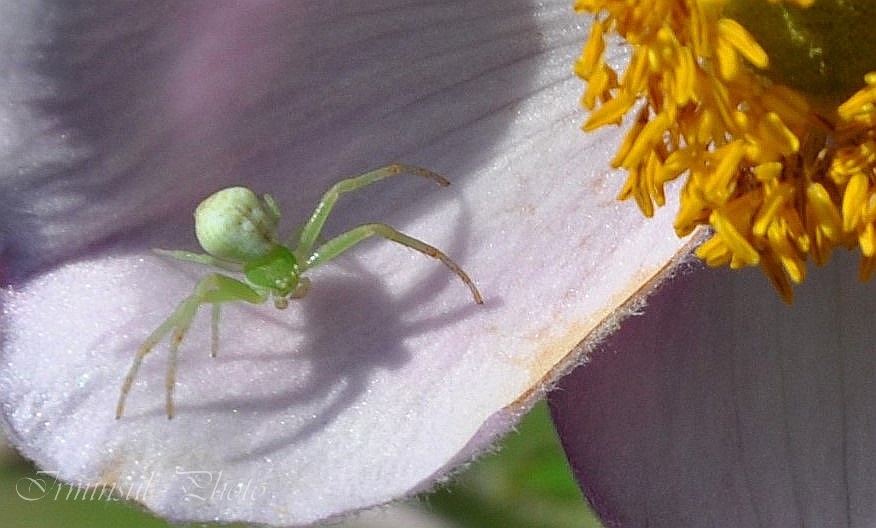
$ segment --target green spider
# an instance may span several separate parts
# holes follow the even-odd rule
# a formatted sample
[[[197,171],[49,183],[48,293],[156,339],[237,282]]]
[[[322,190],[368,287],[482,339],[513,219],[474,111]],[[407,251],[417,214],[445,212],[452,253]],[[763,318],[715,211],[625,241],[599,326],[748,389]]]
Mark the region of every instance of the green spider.
[[[170,334],[170,347],[166,378],[166,412],[169,419],[174,415],[173,397],[178,349],[195,315],[202,304],[212,304],[211,339],[211,356],[216,357],[220,304],[239,301],[261,304],[272,298],[276,308],[285,309],[291,300],[305,296],[309,287],[309,280],[304,273],[344,253],[360,242],[375,235],[411,248],[444,263],[470,289],[476,304],[483,304],[483,298],[471,279],[459,266],[440,250],[384,224],[375,223],[359,225],[317,246],[324,224],[340,196],[389,177],[404,173],[419,175],[432,180],[442,186],[449,186],[449,181],[428,169],[412,166],[392,164],[334,184],[321,198],[311,216],[288,245],[281,244],[276,233],[281,211],[270,193],[260,199],[247,187],[231,187],[218,191],[201,202],[194,213],[196,237],[206,254],[183,251],[154,250],[162,255],[243,274],[243,278],[237,279],[218,273],[211,273],[199,281],[190,296],[181,301],[173,313],[150,335],[139,349],[124,380],[116,410],[116,419],[123,415],[126,400],[144,358],[161,341]]]

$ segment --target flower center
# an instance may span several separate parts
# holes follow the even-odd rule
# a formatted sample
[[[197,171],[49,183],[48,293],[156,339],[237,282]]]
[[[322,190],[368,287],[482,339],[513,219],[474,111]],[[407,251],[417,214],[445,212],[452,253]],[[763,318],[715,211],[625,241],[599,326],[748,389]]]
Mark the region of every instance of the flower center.
[[[836,106],[861,88],[864,75],[874,69],[873,55],[862,50],[876,50],[876,33],[872,26],[876,16],[876,3],[871,0],[821,0],[806,8],[789,2],[777,4],[759,0],[733,0],[724,7],[724,15],[737,21],[747,29],[769,56],[770,66],[765,72],[772,80],[800,91],[825,110],[835,110]]]
[[[816,31],[831,8],[823,8],[807,19],[803,0],[770,7],[765,0],[751,0],[731,6],[724,0],[578,0],[576,10],[595,14],[590,36],[575,70],[588,84],[581,104],[591,111],[584,130],[620,123],[628,114],[635,114],[628,133],[612,163],[630,174],[618,198],[634,198],[646,217],[665,202],[664,184],[681,177],[684,183],[674,229],[682,237],[703,225],[710,225],[715,235],[696,251],[710,266],[760,266],[786,300],[793,298],[791,284],[804,280],[808,258],[823,265],[835,247],[859,247],[862,254],[861,278],[868,278],[876,265],[876,163],[876,74],[866,78],[869,84],[837,108],[836,102],[864,85],[862,73],[834,67],[832,56],[845,54],[856,37],[827,37]],[[620,34],[632,48],[630,64],[622,74],[604,61],[605,37],[610,31]],[[752,34],[769,33],[771,19],[795,45],[783,52],[778,41],[764,47]],[[745,4],[762,4],[779,16],[759,15]],[[807,58],[800,73],[793,66],[794,49]],[[850,2],[838,0],[847,16],[856,11]],[[839,77],[823,79],[828,70]],[[820,76],[817,86],[809,77]],[[797,74],[792,81],[784,71]]]

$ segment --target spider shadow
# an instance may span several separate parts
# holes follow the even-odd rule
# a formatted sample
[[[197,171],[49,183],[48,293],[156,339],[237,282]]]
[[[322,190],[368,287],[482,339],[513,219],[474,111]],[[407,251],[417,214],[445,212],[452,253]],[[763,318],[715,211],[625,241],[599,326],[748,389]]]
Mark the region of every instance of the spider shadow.
[[[278,312],[270,317],[272,324],[281,323],[291,334],[305,332],[307,340],[293,348],[278,347],[274,351],[257,355],[220,354],[218,361],[272,362],[276,372],[308,372],[302,377],[291,376],[288,383],[270,395],[244,396],[201,404],[177,404],[178,413],[211,413],[228,414],[231,408],[242,416],[266,415],[279,422],[289,415],[289,422],[297,422],[295,413],[315,406],[319,409],[300,426],[290,425],[289,434],[271,435],[274,439],[230,459],[232,463],[268,455],[295,443],[303,441],[325,428],[356,402],[370,387],[376,374],[382,370],[397,370],[413,359],[413,353],[404,343],[406,338],[461,320],[480,308],[466,297],[456,310],[409,321],[409,311],[445,286],[441,280],[433,279],[418,283],[416,288],[398,298],[391,296],[380,278],[372,272],[359,269],[352,275],[329,272],[316,278],[310,295],[296,302],[300,307],[294,320],[290,320],[287,312]]]

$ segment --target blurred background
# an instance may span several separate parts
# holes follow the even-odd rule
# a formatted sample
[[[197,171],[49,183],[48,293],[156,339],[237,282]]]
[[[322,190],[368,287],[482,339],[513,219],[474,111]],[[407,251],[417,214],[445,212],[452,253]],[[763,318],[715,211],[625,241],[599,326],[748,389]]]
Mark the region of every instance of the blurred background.
[[[438,489],[402,503],[361,514],[350,520],[324,525],[342,528],[603,528],[589,508],[572,476],[550,419],[546,404],[542,402],[535,406],[514,432],[498,445],[496,452],[485,455]],[[70,528],[112,526],[126,526],[130,528],[157,528],[173,526],[133,506],[107,500],[64,500],[63,490],[60,500],[53,500],[54,494],[35,501],[26,501],[16,494],[16,484],[21,478],[35,477],[36,468],[19,456],[0,437],[0,508],[5,528]]]

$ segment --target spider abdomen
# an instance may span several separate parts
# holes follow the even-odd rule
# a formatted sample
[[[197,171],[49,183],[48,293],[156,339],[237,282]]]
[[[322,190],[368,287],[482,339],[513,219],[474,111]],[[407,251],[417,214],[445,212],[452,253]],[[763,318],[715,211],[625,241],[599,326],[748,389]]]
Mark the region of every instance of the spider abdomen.
[[[194,213],[196,235],[201,246],[209,254],[221,259],[237,262],[247,262],[264,257],[277,245],[277,227],[279,216],[250,189],[243,187],[229,187],[216,192],[201,202]]]

